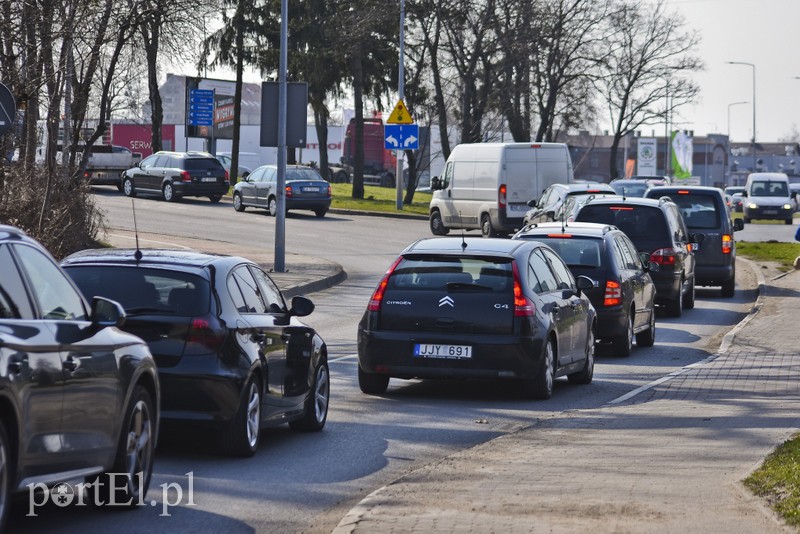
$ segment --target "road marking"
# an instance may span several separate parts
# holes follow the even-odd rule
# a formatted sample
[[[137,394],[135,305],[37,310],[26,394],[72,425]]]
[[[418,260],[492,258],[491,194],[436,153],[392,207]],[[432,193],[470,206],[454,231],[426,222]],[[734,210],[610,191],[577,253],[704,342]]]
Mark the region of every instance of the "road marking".
[[[352,354],[350,355],[341,356],[330,360],[329,359],[329,363],[336,362],[349,359],[353,359],[357,358],[357,354]]]

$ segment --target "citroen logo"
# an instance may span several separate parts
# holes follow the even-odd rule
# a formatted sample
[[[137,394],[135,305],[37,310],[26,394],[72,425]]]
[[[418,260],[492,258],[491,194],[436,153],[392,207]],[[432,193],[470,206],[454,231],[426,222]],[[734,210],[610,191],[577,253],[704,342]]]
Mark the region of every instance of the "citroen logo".
[[[447,296],[445,296],[439,300],[439,307],[446,306],[444,305],[449,305],[450,307],[454,307],[454,301],[451,297]]]

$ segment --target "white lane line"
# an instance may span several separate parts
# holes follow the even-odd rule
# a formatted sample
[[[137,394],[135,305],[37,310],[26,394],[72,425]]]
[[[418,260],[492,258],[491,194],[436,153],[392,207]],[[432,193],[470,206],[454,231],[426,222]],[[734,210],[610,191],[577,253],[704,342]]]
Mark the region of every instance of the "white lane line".
[[[350,354],[352,355],[348,355],[342,356],[329,360],[329,363],[334,362],[340,361],[344,360],[357,358],[357,354]]]

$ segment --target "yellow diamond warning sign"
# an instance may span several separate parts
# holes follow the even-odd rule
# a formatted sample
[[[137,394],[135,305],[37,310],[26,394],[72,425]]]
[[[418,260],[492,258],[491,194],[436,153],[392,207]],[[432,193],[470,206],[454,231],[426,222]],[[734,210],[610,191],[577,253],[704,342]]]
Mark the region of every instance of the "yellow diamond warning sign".
[[[386,122],[389,124],[412,124],[413,122],[412,118],[403,101],[399,100],[390,115]]]

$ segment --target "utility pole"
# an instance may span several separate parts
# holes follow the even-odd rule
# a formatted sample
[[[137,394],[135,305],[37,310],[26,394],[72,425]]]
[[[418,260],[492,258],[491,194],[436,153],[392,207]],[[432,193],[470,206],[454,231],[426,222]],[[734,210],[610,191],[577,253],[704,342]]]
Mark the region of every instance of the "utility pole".
[[[400,102],[404,99],[404,30],[405,8],[405,0],[400,0],[400,21],[399,44],[398,92]],[[398,148],[397,152],[396,173],[395,185],[396,189],[396,210],[403,210],[403,152],[402,148]]]

